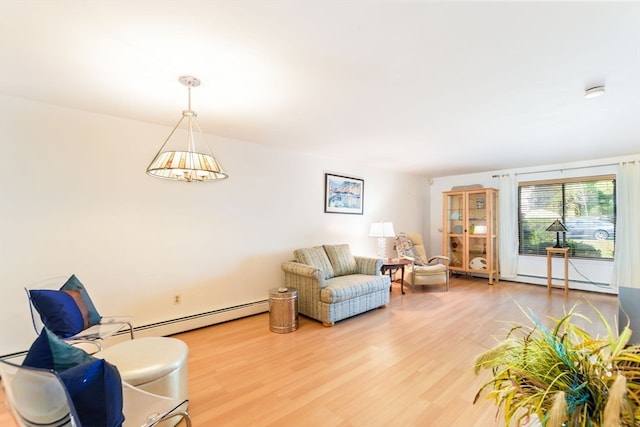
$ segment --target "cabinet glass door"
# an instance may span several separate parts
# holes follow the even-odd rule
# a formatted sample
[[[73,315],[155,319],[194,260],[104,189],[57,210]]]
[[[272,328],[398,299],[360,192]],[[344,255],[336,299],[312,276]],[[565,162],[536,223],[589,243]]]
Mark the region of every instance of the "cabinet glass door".
[[[449,242],[448,255],[450,259],[450,264],[448,265],[452,268],[463,268],[464,266],[465,246],[464,240],[462,236],[457,237],[449,236]]]
[[[450,259],[450,267],[464,267],[465,242],[464,238],[465,228],[465,204],[464,193],[455,193],[449,195],[447,198],[446,212],[447,224],[446,231],[448,235],[448,245],[447,252]]]
[[[469,224],[469,229],[468,231],[470,236],[476,235],[480,235],[484,238],[487,231],[487,205],[491,203],[486,198],[486,193],[485,191],[477,193],[469,193],[468,206],[468,212],[469,216],[468,220]]]
[[[487,194],[486,190],[481,192],[472,192],[468,193],[468,259],[469,266],[465,266],[472,270],[487,270],[487,247],[486,237],[488,225],[487,221],[488,217],[488,206],[491,200],[486,200]]]

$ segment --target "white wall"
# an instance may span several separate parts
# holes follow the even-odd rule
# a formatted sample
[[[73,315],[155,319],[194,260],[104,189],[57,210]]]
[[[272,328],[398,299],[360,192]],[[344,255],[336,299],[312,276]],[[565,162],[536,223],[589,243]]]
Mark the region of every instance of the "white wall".
[[[431,234],[431,256],[442,250],[442,211],[443,201],[442,192],[450,190],[454,186],[477,184],[487,187],[498,188],[498,179],[491,176],[510,173],[516,175],[518,181],[529,181],[616,174],[618,162],[623,161],[640,160],[640,155],[603,159],[585,162],[574,162],[536,167],[463,175],[435,178],[429,181],[431,204],[430,208],[431,222],[427,234]],[[570,258],[569,274],[570,288],[609,293],[616,293],[609,286],[611,279],[613,262],[604,260],[593,260]],[[546,285],[546,256],[520,256],[518,260],[518,276],[516,280],[520,282]],[[563,267],[560,259],[553,259],[553,277],[561,278],[563,273]],[[553,283],[561,283],[555,279]]]
[[[23,350],[35,339],[23,286],[52,277],[75,274],[86,286],[102,315],[131,314],[138,326],[267,299],[268,289],[282,285],[280,263],[291,258],[295,248],[326,243],[349,243],[355,254],[376,255],[376,240],[367,237],[370,223],[381,219],[393,221],[396,231],[422,231],[429,213],[425,178],[371,168],[367,165],[295,153],[209,135],[209,142],[230,179],[215,183],[181,183],[151,178],[144,173],[147,165],[168,134],[171,122],[165,127],[54,106],[1,95],[0,142],[0,355]],[[364,215],[325,214],[323,210],[324,172],[364,178]],[[174,295],[181,295],[181,305],[174,304]]]

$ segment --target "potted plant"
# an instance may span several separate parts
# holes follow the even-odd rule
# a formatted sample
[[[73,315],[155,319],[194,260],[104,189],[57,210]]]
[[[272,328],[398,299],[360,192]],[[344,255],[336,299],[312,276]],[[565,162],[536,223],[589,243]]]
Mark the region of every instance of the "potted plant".
[[[483,369],[491,370],[492,378],[481,387],[474,400],[475,404],[483,394],[495,401],[499,411],[503,410],[506,425],[542,425],[546,427],[601,427],[640,426],[640,345],[627,345],[632,331],[625,326],[619,335],[614,333],[600,312],[592,307],[607,332],[605,338],[594,337],[574,323],[578,318],[590,321],[587,317],[577,312],[575,306],[560,319],[552,319],[556,325],[551,329],[544,327],[532,312],[527,316],[532,322],[531,326],[517,324],[512,327],[503,341],[477,358],[475,364],[476,375]]]

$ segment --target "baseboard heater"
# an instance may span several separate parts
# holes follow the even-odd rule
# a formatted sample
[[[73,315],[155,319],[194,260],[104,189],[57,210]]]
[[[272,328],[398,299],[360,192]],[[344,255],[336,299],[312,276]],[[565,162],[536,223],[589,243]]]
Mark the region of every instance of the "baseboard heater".
[[[176,334],[187,331],[263,313],[269,311],[269,300],[260,300],[253,302],[207,312],[140,326],[134,326],[134,332],[136,338],[148,337],[167,336]],[[107,339],[106,346],[129,339],[129,330],[119,332]],[[25,350],[4,355],[0,355],[1,358],[10,357],[19,357],[27,354],[27,350]]]
[[[168,320],[140,326],[134,326],[135,337],[168,336],[192,330],[246,317],[266,312],[269,310],[268,300],[260,300],[253,302],[244,304],[192,315]],[[120,341],[128,339],[129,331],[121,331],[109,339],[109,341]]]
[[[614,294],[617,292],[607,283],[589,281],[585,280],[569,279],[569,284],[578,285],[573,287],[570,286],[570,289],[610,294]],[[547,286],[547,276],[531,275],[526,275],[520,274],[515,278],[500,278],[500,281],[515,282],[537,285]],[[554,286],[562,285],[563,278],[561,277],[552,277]]]

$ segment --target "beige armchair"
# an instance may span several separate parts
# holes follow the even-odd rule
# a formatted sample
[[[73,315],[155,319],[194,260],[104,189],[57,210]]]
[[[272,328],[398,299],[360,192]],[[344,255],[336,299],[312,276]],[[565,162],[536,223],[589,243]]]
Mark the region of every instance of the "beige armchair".
[[[439,255],[427,258],[425,247],[421,235],[416,233],[399,233],[395,239],[395,247],[399,258],[411,261],[411,265],[406,267],[404,278],[405,283],[410,283],[413,292],[416,285],[435,285],[444,284],[447,292],[449,289],[449,257]]]

